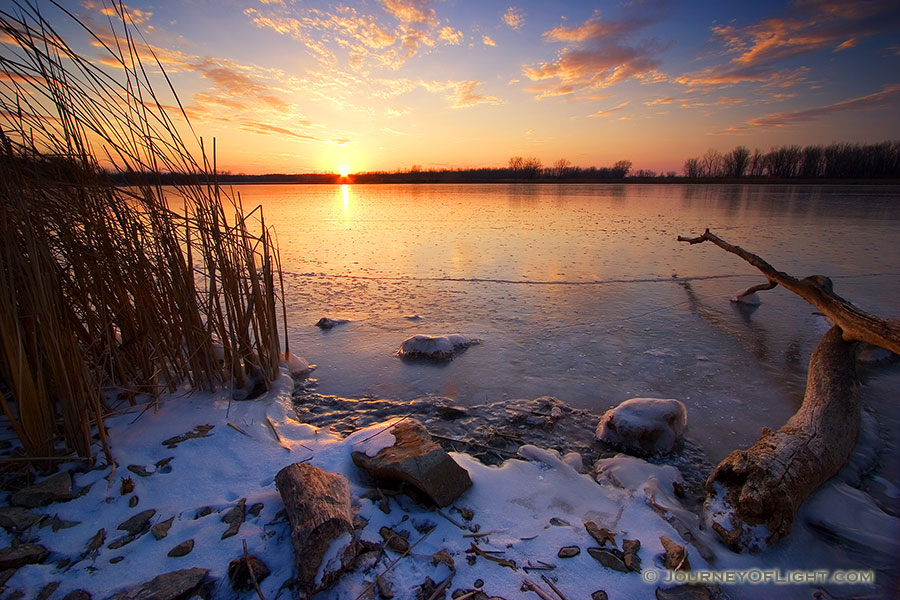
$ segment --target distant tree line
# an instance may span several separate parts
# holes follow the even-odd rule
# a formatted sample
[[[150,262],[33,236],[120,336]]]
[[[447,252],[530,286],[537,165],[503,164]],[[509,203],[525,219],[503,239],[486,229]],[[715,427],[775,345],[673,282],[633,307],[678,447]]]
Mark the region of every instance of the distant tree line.
[[[690,178],[734,178],[747,177],[850,179],[891,178],[900,177],[900,141],[887,141],[875,144],[834,143],[826,146],[814,145],[807,146],[789,145],[774,147],[769,152],[761,152],[758,148],[751,152],[746,146],[738,146],[724,154],[711,148],[703,156],[686,159],[683,168],[684,176]]]

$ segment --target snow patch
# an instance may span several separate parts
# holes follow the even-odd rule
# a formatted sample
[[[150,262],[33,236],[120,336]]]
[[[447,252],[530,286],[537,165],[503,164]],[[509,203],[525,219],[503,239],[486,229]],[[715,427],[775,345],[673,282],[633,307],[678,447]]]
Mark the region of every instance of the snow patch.
[[[392,427],[403,419],[401,418],[396,418],[388,421],[365,428],[355,432],[346,438],[345,442],[350,446],[352,452],[360,452],[364,453],[369,457],[375,457],[382,449],[392,447],[396,442],[396,438],[391,432]]]
[[[350,533],[344,533],[333,541],[323,557],[318,569],[314,582],[316,586],[320,585],[326,576],[342,569],[343,565],[342,563],[343,555],[352,542],[352,537]]]

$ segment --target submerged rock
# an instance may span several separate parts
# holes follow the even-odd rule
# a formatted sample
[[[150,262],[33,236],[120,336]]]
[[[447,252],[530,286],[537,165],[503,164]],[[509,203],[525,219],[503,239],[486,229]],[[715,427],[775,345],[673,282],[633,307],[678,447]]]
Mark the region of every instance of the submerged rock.
[[[479,341],[457,334],[441,336],[415,335],[403,341],[397,353],[402,358],[411,359],[422,358],[439,361],[452,359],[457,354],[470,346],[480,343]]]
[[[628,452],[644,455],[669,454],[680,445],[687,422],[686,406],[680,401],[673,399],[643,398],[632,398],[607,411],[601,419],[596,431],[596,439],[621,448]]]
[[[348,321],[344,319],[333,319],[324,317],[315,323],[315,326],[325,330],[333,328],[337,325],[347,323]]]
[[[434,443],[424,426],[414,419],[404,419],[383,427],[379,431],[378,426],[355,433],[356,441],[351,442],[353,462],[375,479],[406,483],[423,493],[438,506],[448,506],[472,485],[468,472],[457,464],[438,444]]]
[[[55,502],[67,501],[74,498],[71,475],[67,470],[54,475],[37,484],[27,487],[12,494],[9,501],[11,504],[27,508],[34,508]]]

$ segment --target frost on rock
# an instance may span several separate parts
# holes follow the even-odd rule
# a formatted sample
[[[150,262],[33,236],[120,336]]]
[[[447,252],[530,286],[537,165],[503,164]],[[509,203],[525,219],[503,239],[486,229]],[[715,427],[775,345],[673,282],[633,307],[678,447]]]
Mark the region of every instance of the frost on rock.
[[[403,341],[397,353],[402,358],[424,358],[434,360],[450,360],[457,354],[470,346],[478,344],[480,341],[458,334],[451,334],[442,336],[415,335]]]
[[[596,438],[631,453],[642,455],[654,455],[670,453],[680,445],[687,422],[686,406],[676,399],[632,398],[605,412],[596,431]]]
[[[280,359],[285,367],[287,368],[292,376],[301,377],[308,375],[315,367],[311,365],[303,358],[288,351],[285,355],[285,353],[280,354]]]

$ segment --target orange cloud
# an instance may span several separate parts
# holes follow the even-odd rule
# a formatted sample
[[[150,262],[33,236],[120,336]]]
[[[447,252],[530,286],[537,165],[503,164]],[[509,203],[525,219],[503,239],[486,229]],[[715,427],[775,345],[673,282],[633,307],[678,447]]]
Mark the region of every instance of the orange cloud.
[[[592,114],[588,117],[603,117],[608,116],[615,112],[619,111],[623,109],[629,105],[630,101],[627,100],[612,108],[604,110],[599,110]]]
[[[451,108],[455,109],[472,107],[481,104],[500,104],[503,102],[497,97],[478,93],[477,89],[481,84],[481,82],[469,80],[470,81],[450,81],[440,82],[436,81],[426,82],[421,82],[420,85],[427,90],[433,92],[448,92],[444,97],[451,102]]]
[[[496,46],[496,42],[490,37],[486,35],[483,35],[482,39],[482,43],[487,46]]]
[[[524,24],[524,14],[518,9],[512,6],[511,5],[502,16],[502,20],[506,25],[515,30],[519,30]]]
[[[449,26],[445,26],[440,31],[439,36],[441,40],[451,45],[459,45],[463,41],[464,37],[463,32],[456,30]]]

